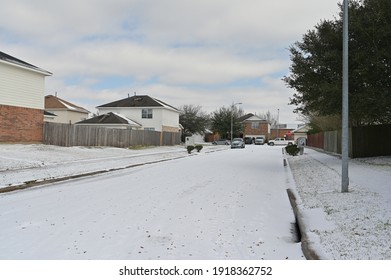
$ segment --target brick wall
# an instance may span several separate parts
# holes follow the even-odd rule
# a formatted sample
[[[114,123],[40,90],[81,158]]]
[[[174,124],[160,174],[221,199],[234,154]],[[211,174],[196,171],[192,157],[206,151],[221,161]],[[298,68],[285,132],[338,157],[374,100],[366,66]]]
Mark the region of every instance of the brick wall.
[[[3,105],[0,104],[0,142],[23,143],[35,143],[43,141],[43,110]]]
[[[244,122],[244,126],[243,131],[244,136],[249,135],[263,135],[267,138],[269,137],[268,126],[268,124],[263,122],[259,122],[259,124],[258,128],[253,128],[251,122]]]

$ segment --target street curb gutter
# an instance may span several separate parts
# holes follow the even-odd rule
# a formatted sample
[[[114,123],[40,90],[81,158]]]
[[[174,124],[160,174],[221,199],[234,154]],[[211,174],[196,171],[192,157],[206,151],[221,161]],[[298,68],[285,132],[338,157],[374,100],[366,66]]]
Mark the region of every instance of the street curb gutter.
[[[299,207],[297,202],[298,200],[293,190],[288,188],[287,191],[290,202],[295,216],[296,222],[300,232],[301,238],[301,244],[302,250],[307,260],[318,260],[322,259],[320,257],[312,247],[310,242],[302,215],[301,215]]]

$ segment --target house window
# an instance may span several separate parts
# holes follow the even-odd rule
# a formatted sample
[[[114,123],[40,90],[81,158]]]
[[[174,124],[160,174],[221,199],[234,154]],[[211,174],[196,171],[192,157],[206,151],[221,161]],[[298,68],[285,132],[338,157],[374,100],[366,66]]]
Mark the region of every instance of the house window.
[[[259,127],[259,122],[252,122],[251,124],[251,128],[254,129],[258,129]]]
[[[153,116],[152,109],[142,109],[142,118],[145,119],[152,119]]]
[[[155,128],[151,127],[145,127],[144,130],[149,131],[155,131]]]

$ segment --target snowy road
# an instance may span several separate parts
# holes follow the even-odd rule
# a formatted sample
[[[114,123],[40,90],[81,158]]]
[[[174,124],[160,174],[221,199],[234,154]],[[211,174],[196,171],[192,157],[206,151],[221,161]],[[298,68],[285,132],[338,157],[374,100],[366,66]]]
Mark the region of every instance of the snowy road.
[[[251,146],[243,149],[204,153],[176,160],[148,165],[22,191],[0,195],[0,259],[275,259],[304,259],[299,243],[294,243],[291,231],[294,218],[286,191],[289,178],[282,164],[281,147]]]

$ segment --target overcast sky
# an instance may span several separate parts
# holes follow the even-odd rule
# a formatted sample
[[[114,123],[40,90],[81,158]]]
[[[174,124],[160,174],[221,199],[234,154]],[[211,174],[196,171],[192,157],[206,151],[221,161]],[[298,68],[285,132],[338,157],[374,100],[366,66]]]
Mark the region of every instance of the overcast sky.
[[[0,50],[53,73],[52,77],[46,78],[45,94],[57,93],[59,97],[95,112],[96,106],[124,98],[130,94],[149,95],[176,107],[187,104],[200,105],[204,111],[209,112],[241,102],[240,107],[247,113],[280,112],[280,123],[294,123],[298,117],[292,113],[294,107],[287,105],[293,93],[280,79],[289,73],[290,60],[287,48],[323,19],[331,19],[339,14],[338,0],[125,0],[50,0],[0,0]]]

